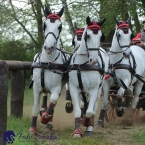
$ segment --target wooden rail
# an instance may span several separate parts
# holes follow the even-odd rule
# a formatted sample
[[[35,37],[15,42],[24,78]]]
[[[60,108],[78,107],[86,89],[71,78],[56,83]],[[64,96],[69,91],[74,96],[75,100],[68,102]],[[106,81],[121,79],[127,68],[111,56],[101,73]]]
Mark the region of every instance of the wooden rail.
[[[24,71],[26,70],[30,70],[30,69],[32,62],[13,61],[7,61],[9,60],[3,61],[5,60],[0,60],[0,145],[6,145],[6,143],[4,141],[3,136],[6,131],[7,121],[7,104],[8,86],[8,72],[11,71],[11,115],[17,117],[22,117],[23,115],[23,106],[24,94],[25,80]]]

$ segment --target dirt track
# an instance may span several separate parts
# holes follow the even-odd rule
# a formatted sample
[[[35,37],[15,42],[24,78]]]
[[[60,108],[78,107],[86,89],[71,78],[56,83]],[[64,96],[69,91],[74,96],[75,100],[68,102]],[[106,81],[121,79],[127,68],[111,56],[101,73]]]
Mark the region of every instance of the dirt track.
[[[140,111],[138,116],[137,117],[134,121],[133,126],[127,126],[122,124],[124,117],[119,118],[118,116],[115,121],[113,123],[109,123],[105,122],[105,126],[103,129],[98,127],[96,124],[99,114],[100,110],[100,106],[99,104],[98,110],[95,117],[95,122],[94,133],[99,137],[102,133],[104,137],[105,135],[105,140],[112,141],[117,145],[128,145],[128,141],[131,141],[132,139],[132,135],[136,133],[143,132],[144,132],[145,128],[145,111]],[[58,128],[69,127],[69,126],[73,128],[74,128],[74,114],[73,112],[69,114],[65,112],[65,91],[63,90],[62,94],[58,101],[57,105],[55,109],[54,117],[53,122],[54,130]]]

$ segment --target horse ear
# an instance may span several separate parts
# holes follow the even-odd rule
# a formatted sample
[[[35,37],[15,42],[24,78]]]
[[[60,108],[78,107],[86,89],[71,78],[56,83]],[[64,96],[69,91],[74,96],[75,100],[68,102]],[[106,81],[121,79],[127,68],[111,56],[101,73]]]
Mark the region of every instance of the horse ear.
[[[60,17],[62,16],[64,11],[64,7],[62,7],[62,8],[58,13],[57,15]]]
[[[76,22],[74,22],[75,31],[76,30],[78,29]]]
[[[130,16],[126,22],[128,24],[130,24],[131,20],[131,18]]]
[[[51,14],[53,13],[47,8],[49,7],[45,6],[45,12],[47,16]]]
[[[119,25],[119,22],[115,16],[114,18],[115,20],[117,25]]]
[[[87,25],[91,25],[92,23],[89,16],[86,18],[86,21]]]
[[[97,23],[99,26],[102,26],[106,20],[106,18],[103,19],[103,20]]]

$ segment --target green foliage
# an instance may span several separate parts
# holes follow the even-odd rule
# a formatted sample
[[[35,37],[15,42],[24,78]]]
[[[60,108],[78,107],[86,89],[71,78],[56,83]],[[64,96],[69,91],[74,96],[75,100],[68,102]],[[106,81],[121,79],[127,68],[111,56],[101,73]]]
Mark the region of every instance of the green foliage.
[[[26,61],[32,61],[32,55],[31,55],[33,51],[33,49],[29,49],[31,45],[26,43],[21,42],[23,41],[18,40],[14,41],[16,40],[11,40],[7,41],[2,41],[0,44],[0,59],[5,60],[11,60],[24,61],[28,60]]]
[[[71,18],[72,24],[74,21],[78,23],[78,27],[84,27],[86,24],[86,16],[90,16],[91,20],[99,21],[105,18],[107,18],[102,28],[104,35],[109,38],[113,37],[111,31],[114,30],[115,25],[114,16],[118,18],[118,20],[127,20],[129,15],[132,17],[133,27],[134,35],[141,28],[138,23],[133,23],[136,21],[140,21],[140,17],[144,17],[145,13],[144,8],[145,10],[144,0],[137,0],[139,1],[131,0],[126,1],[124,0],[86,0],[77,0],[79,1],[71,0],[73,1],[67,0],[52,0],[48,1],[44,0],[39,1],[33,0],[35,1],[29,1],[25,0],[20,2],[19,0],[17,2],[17,5],[13,4],[17,1],[13,0],[11,0],[12,4],[11,6],[10,1],[2,1],[0,9],[1,14],[0,25],[0,39],[2,42],[0,45],[0,59],[28,60],[26,61],[33,60],[34,54],[40,50],[43,43],[43,31],[41,27],[43,27],[43,21],[45,20],[44,7],[45,3],[50,8],[52,12],[57,12],[64,4],[68,9],[64,9]],[[63,29],[61,35],[62,42],[62,46],[69,52],[74,50],[68,47],[71,45],[72,37],[70,33],[72,28],[68,27],[67,15],[63,15],[62,18]],[[37,12],[40,12],[38,16]]]
[[[145,144],[145,132],[143,133],[138,133],[133,135],[133,142],[131,143],[135,143],[135,142],[139,144]]]

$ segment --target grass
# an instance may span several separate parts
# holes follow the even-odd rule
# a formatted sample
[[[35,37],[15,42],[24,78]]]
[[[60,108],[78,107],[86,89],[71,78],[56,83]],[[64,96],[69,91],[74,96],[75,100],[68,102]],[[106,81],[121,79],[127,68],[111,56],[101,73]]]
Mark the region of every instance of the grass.
[[[35,145],[33,144],[40,145],[114,145],[113,143],[109,143],[108,141],[103,140],[103,143],[102,140],[104,137],[99,136],[99,134],[95,134],[91,137],[87,137],[80,139],[73,139],[71,135],[73,131],[73,129],[69,128],[66,127],[66,128],[54,130],[53,135],[55,137],[57,137],[58,138],[53,140],[47,139],[41,139],[42,136],[43,137],[47,136],[46,134],[42,133],[40,133],[40,137],[36,140],[39,141],[37,142],[34,141],[32,136],[28,133],[28,129],[30,125],[30,121],[31,121],[29,117],[25,116],[22,118],[8,117],[8,121],[7,130],[13,130],[16,136],[13,145]],[[51,135],[50,133],[47,135]],[[99,138],[97,137],[98,135],[99,137]]]
[[[96,136],[95,133],[92,138],[87,137],[80,139],[73,139],[72,137],[73,127],[58,128],[58,129],[53,131],[54,135],[54,137],[55,137],[59,138],[53,141],[52,141],[49,139],[38,139],[38,142],[35,142],[28,132],[31,122],[31,114],[30,110],[32,110],[33,102],[33,93],[32,89],[27,89],[28,87],[25,88],[24,99],[24,105],[23,110],[24,114],[22,118],[16,118],[12,116],[10,116],[10,93],[11,95],[10,89],[11,91],[10,83],[9,83],[8,102],[8,117],[7,126],[7,130],[13,130],[16,136],[13,145],[35,145],[33,144],[40,145],[75,145],[73,144],[80,145],[99,145],[102,143],[101,139],[101,135],[99,140]],[[113,143],[110,143],[104,140],[102,145],[113,145]],[[40,133],[40,138],[45,136],[47,135],[43,133]],[[50,137],[51,133],[46,134]],[[41,125],[38,129],[40,131],[41,129]],[[20,135],[21,133],[21,137]]]
[[[80,139],[73,139],[72,137],[73,127],[66,127],[54,129],[53,132],[49,132],[47,133],[41,132],[42,130],[42,128],[40,124],[38,128],[39,132],[39,136],[36,141],[29,133],[28,130],[30,126],[31,122],[31,112],[33,104],[33,93],[32,89],[30,90],[26,85],[24,97],[23,117],[21,118],[16,118],[12,116],[10,116],[10,85],[9,83],[8,102],[8,115],[7,126],[7,130],[13,130],[16,136],[15,139],[14,143],[11,145],[115,145],[115,143],[113,143],[113,139],[111,142],[106,139],[105,134],[98,132],[94,132],[94,134],[90,137],[84,137]],[[145,133],[137,133],[132,136],[132,140],[129,144],[129,145],[138,144],[140,145],[145,144]],[[45,138],[51,135],[51,133],[53,133],[53,137],[57,137],[57,139],[53,140],[53,141],[47,138],[47,139]],[[85,131],[84,128],[83,131]],[[46,139],[41,139],[44,138]]]
[[[143,133],[138,133],[133,135],[133,138],[134,142],[139,143],[145,145],[145,132]]]

